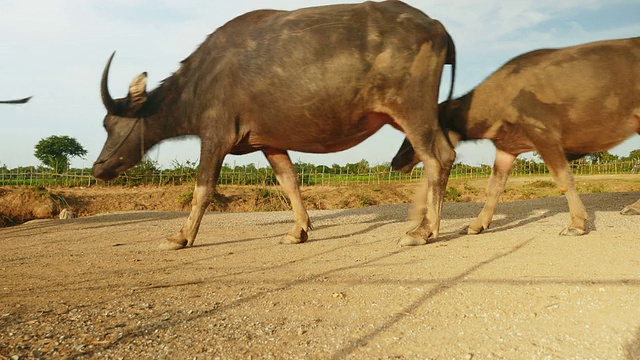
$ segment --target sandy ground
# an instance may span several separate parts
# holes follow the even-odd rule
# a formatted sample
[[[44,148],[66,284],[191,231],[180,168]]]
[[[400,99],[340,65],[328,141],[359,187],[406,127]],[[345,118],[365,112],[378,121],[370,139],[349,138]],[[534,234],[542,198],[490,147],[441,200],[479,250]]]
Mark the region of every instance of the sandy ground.
[[[568,221],[566,200],[561,197],[501,203],[492,229],[478,236],[461,236],[456,233],[480,211],[480,203],[445,203],[440,237],[424,247],[400,248],[395,241],[412,225],[406,222],[408,205],[382,205],[357,209],[310,211],[315,227],[305,245],[279,245],[280,237],[291,225],[291,212],[247,213],[206,213],[195,247],[173,252],[156,250],[160,240],[178,230],[187,214],[183,212],[123,212],[69,220],[38,220],[0,231],[0,359],[101,359],[512,359],[640,359],[640,217],[618,215],[621,208],[640,198],[640,192],[582,194],[592,220],[590,234],[572,239],[556,235]]]

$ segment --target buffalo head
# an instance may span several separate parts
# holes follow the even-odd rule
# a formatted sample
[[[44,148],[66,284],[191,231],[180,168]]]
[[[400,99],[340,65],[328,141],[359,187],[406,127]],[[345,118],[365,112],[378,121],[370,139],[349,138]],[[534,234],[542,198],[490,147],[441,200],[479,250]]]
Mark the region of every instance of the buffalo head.
[[[464,124],[458,124],[455,120],[461,118],[461,113],[464,109],[461,102],[457,98],[440,103],[438,107],[438,115],[441,128],[445,133],[451,145],[454,147],[459,143],[465,133]],[[417,164],[422,161],[418,157],[412,145],[406,137],[405,137],[401,146],[396,154],[393,158],[391,164],[393,170],[408,174],[413,168]]]
[[[398,171],[405,173],[409,173],[413,168],[420,160],[417,156],[411,144],[405,136],[403,143],[397,153],[393,158],[391,163],[393,170]]]
[[[108,76],[111,62],[115,54],[115,51],[109,59],[102,74],[101,85],[101,94],[103,103],[107,111],[103,124],[107,132],[108,137],[98,158],[93,166],[92,173],[97,179],[109,180],[114,178],[139,162],[148,148],[153,144],[146,139],[144,112],[147,98],[146,85],[148,73],[144,72],[134,78],[129,87],[129,93],[125,98],[113,99],[109,93],[108,84]]]

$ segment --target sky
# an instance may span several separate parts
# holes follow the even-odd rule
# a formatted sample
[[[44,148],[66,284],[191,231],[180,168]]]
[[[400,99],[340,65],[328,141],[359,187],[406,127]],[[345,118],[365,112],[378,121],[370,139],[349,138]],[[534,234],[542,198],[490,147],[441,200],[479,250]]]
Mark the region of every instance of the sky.
[[[265,8],[291,10],[296,8],[344,2],[336,0],[259,1],[237,0],[0,0],[0,100],[34,96],[26,105],[0,105],[0,164],[10,168],[40,164],[33,154],[37,141],[52,135],[64,135],[76,138],[88,152],[86,159],[72,159],[71,167],[91,167],[107,138],[102,123],[105,112],[99,92],[100,76],[109,55],[117,50],[110,72],[110,91],[115,98],[125,96],[132,78],[145,70],[149,73],[148,92],[178,69],[180,61],[197,48],[207,35],[233,18],[248,11]],[[406,2],[442,22],[454,39],[457,50],[457,70],[454,95],[462,96],[511,58],[534,49],[562,47],[599,40],[640,36],[640,2],[632,0],[410,0]],[[364,159],[373,165],[390,162],[402,142],[403,134],[386,125],[377,133],[356,147],[339,153],[319,154],[290,153],[293,161],[327,165],[353,163]],[[148,152],[147,156],[165,168],[199,160],[199,139],[167,140]],[[457,148],[457,161],[473,165],[493,163],[495,149],[490,141],[467,142]],[[260,168],[268,164],[261,152],[240,156],[228,155],[224,162],[232,166],[253,163]],[[640,136],[636,135],[610,152],[622,156],[640,147]],[[448,83],[448,68],[443,76],[441,99],[445,96]]]

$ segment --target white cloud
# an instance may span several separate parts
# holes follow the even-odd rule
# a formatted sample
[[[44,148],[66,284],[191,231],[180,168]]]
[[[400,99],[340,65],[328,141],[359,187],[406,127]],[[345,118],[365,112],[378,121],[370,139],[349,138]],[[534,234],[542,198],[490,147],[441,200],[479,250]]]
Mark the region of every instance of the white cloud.
[[[0,99],[36,95],[30,104],[19,107],[0,107],[0,162],[14,166],[38,164],[33,155],[33,147],[41,137],[56,134],[76,136],[89,151],[88,160],[77,163],[87,167],[97,155],[106,136],[101,126],[104,113],[99,95],[99,77],[107,58],[113,50],[117,50],[110,78],[110,85],[113,96],[123,96],[131,79],[143,70],[150,73],[150,88],[177,69],[180,61],[195,49],[208,34],[235,16],[256,8],[275,8],[288,9],[336,2],[331,0],[283,1],[226,1],[188,0],[183,1],[121,0],[104,1],[100,0],[0,0],[0,32],[4,35],[0,50]],[[509,59],[523,52],[542,47],[555,47],[609,38],[637,36],[640,32],[640,23],[599,23],[595,26],[588,22],[570,20],[574,14],[622,5],[633,6],[637,1],[568,0],[514,0],[506,2],[501,0],[433,0],[407,1],[443,22],[454,38],[458,51],[457,93],[466,92]],[[311,157],[325,159],[324,163],[357,161],[364,157],[372,163],[390,161],[402,137],[393,130],[387,130],[350,152]],[[178,142],[169,146],[163,145],[160,150],[161,160],[167,164],[175,158],[194,160],[199,157],[196,142]],[[236,161],[264,161],[261,154],[252,156],[236,157]],[[464,155],[465,160],[473,161],[477,149]],[[483,155],[493,150],[481,149]]]

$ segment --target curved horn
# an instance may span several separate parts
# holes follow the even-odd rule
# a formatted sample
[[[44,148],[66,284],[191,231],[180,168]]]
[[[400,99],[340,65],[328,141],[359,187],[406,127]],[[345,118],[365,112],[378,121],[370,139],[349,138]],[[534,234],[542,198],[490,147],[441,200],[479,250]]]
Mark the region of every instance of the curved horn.
[[[28,102],[31,98],[31,96],[25,98],[13,100],[6,100],[0,101],[0,104],[23,104]]]
[[[101,95],[103,103],[109,114],[114,114],[116,106],[115,107],[115,102],[111,96],[109,92],[108,85],[108,78],[110,66],[113,58],[115,54],[115,50],[110,57],[103,71],[101,82]]]

